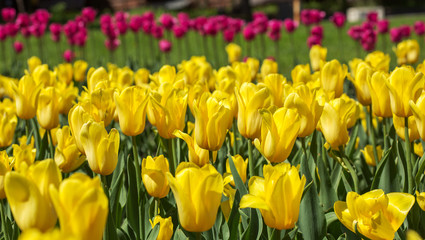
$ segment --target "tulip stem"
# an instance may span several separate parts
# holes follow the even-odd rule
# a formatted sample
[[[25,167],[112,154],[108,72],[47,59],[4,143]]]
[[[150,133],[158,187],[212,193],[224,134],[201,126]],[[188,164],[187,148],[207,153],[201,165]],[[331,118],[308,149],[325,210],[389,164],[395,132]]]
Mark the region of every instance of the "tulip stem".
[[[51,132],[51,130],[47,130],[48,138],[49,136],[49,141],[50,155],[53,160],[54,158],[54,149],[53,140]]]
[[[31,137],[29,136],[30,130],[30,120],[26,119],[28,120],[24,120],[26,124],[25,129],[27,138]]]
[[[411,194],[413,193],[413,182],[412,171],[411,152],[411,148],[409,136],[408,125],[408,117],[405,117],[405,152],[407,173],[408,183],[408,188],[407,192]]]
[[[280,240],[281,238],[280,239],[281,235],[281,230],[275,229],[273,230],[275,231],[273,231],[270,239],[275,240]]]
[[[175,148],[173,143],[173,139],[168,139],[168,155],[170,166],[170,172],[173,174],[175,174],[176,167],[177,163],[176,165],[175,151]]]
[[[7,240],[9,239],[9,235],[7,233],[5,223],[6,225],[5,220],[6,220],[4,200],[2,199],[0,199],[0,204],[1,202],[0,206],[1,228],[2,232],[6,234],[4,234],[4,239]]]
[[[383,124],[384,146],[384,150],[387,150],[389,145],[388,142],[388,131],[389,133],[388,124],[388,120],[387,118],[383,118]]]
[[[195,233],[196,237],[196,240],[201,240],[202,238],[202,232],[197,232]]]
[[[358,177],[353,167],[350,162],[347,158],[345,154],[344,147],[342,146],[340,146],[339,149],[341,156],[342,159],[344,163],[348,169],[349,172],[352,178],[354,185],[354,191],[358,193],[359,193],[358,185],[359,179],[358,181]]]
[[[140,205],[140,199],[141,181],[141,169],[139,164],[138,153],[136,136],[132,136],[133,152],[134,162],[136,174],[136,181],[138,196],[138,202]]]
[[[376,165],[377,167],[379,162],[379,161],[376,146],[376,142],[375,135],[372,118],[372,107],[370,104],[370,110],[369,112],[366,106],[364,109],[366,111],[367,121],[368,121],[367,124],[368,130],[373,148],[373,153]]]
[[[154,198],[155,204],[155,211],[154,216],[155,216],[159,215],[160,211],[160,198],[156,198],[156,197]]]
[[[248,163],[249,167],[249,171],[250,177],[251,177],[255,176],[254,171],[254,166],[252,152],[253,151],[252,147],[252,143],[250,139],[246,139],[248,140],[248,149],[249,165]]]
[[[237,139],[237,135],[236,122],[233,122],[232,127],[234,141],[233,148],[233,155],[236,155],[237,153],[238,148],[237,146],[238,144]]]

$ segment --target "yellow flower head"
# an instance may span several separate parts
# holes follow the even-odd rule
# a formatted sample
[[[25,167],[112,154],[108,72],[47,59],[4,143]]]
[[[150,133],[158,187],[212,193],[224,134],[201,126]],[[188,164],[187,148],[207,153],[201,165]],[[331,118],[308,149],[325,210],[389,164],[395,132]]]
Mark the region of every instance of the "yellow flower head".
[[[167,196],[170,189],[166,175],[167,172],[169,172],[169,164],[167,159],[162,155],[153,158],[149,156],[143,159],[142,164],[142,179],[144,184],[147,191],[152,197],[159,198],[163,198]]]
[[[171,217],[165,218],[159,217],[161,216],[156,216],[151,224],[151,225],[153,229],[159,222],[160,226],[160,229],[157,238],[157,240],[170,240],[174,232],[173,229],[173,225]]]
[[[78,168],[86,159],[84,155],[79,151],[74,138],[71,134],[71,130],[70,130],[69,126],[63,126],[62,128],[57,130],[56,135],[57,141],[58,143],[55,151],[55,155],[54,159],[56,163],[61,170],[61,171],[66,173],[71,172]]]
[[[319,45],[315,45],[311,47],[309,54],[311,67],[313,71],[317,71],[321,69],[323,65],[326,61],[327,52],[327,48],[325,48]]]
[[[227,45],[225,49],[227,53],[228,57],[228,61],[231,65],[234,62],[240,61],[241,53],[241,47],[238,45],[234,43],[231,43]]]
[[[412,64],[416,63],[419,57],[420,53],[420,49],[419,44],[416,40],[409,39],[401,42],[397,44],[397,47],[393,49],[397,57],[397,62],[399,66],[406,64]]]

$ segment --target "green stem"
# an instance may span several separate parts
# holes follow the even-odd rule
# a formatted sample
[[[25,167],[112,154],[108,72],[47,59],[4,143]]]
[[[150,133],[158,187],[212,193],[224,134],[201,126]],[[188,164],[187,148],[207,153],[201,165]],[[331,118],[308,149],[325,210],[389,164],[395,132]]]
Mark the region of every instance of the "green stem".
[[[344,163],[348,169],[351,176],[354,184],[354,188],[355,192],[359,193],[358,185],[359,179],[358,181],[358,177],[353,167],[350,162],[345,155],[345,154],[343,146],[340,146],[339,149],[341,156],[342,159]]]
[[[173,143],[173,139],[168,139],[167,144],[168,149],[167,154],[168,152],[168,158],[170,165],[170,170],[171,174],[175,174],[176,166],[176,160],[174,156],[175,155],[174,153],[175,151]]]
[[[272,240],[280,240],[281,238],[280,239],[281,235],[281,230],[275,229],[274,230],[271,237]]]
[[[101,179],[102,186],[104,190],[104,192],[109,202],[109,185],[108,187],[106,176],[99,174]],[[108,240],[110,239],[110,235],[109,231],[111,231],[112,230],[107,228],[109,227],[105,227],[103,237],[103,239]],[[109,214],[108,213],[108,221],[110,221],[109,218],[113,217]],[[110,212],[109,209],[108,212]]]
[[[389,146],[388,137],[389,137],[388,135],[389,129],[387,128],[388,126],[387,121],[388,123],[388,119],[387,118],[383,118],[383,125],[384,141],[384,150],[387,150]]]
[[[236,155],[237,153],[238,146],[236,145],[238,145],[237,138],[237,133],[236,122],[233,122],[232,127],[233,135],[234,139],[233,150],[233,155]]]
[[[407,191],[412,194],[413,192],[413,182],[412,171],[411,152],[411,146],[409,137],[408,126],[408,117],[405,117],[405,152],[407,173],[408,190]]]
[[[306,159],[308,159],[307,156],[307,152],[305,142],[305,138],[303,137],[301,137],[301,143],[304,155],[305,155]]]
[[[134,162],[136,174],[136,180],[138,195],[138,202],[140,205],[140,199],[141,181],[141,169],[139,161],[138,154],[137,143],[136,136],[132,136],[133,152]]]
[[[4,234],[4,239],[7,240],[9,239],[9,236],[6,231],[6,225],[5,220],[6,220],[4,200],[2,199],[0,199],[0,214],[1,220],[0,218],[1,222],[1,229]]]
[[[248,140],[248,155],[249,159],[248,161],[249,171],[250,177],[251,177],[255,176],[254,169],[254,165],[252,151],[253,151],[252,147],[252,143],[250,139],[246,139]]]
[[[160,198],[154,198],[155,204],[155,211],[154,216],[155,216],[159,215],[160,211],[159,206],[160,208]]]
[[[50,155],[53,160],[54,158],[54,149],[53,140],[51,132],[51,130],[47,130],[47,132],[49,139],[49,143]]]
[[[29,138],[30,128],[30,120],[24,120],[26,124],[25,126],[25,130],[27,138]]]
[[[367,106],[363,109],[367,112],[366,113],[368,124],[367,123],[368,130],[370,137],[373,149],[373,153],[376,164],[376,166],[378,166],[379,160],[376,147],[376,140],[375,135],[372,118],[372,105],[370,105],[370,111],[367,110]]]
[[[197,232],[195,233],[196,239],[197,240],[201,240],[202,238],[202,232]]]

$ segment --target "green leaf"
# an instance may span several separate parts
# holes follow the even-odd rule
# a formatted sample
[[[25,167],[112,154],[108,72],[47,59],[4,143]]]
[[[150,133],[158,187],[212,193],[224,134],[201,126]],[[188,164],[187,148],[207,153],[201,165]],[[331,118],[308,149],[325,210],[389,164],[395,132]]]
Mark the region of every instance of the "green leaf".
[[[241,194],[241,197],[246,194],[248,194],[248,191],[246,187],[238,173],[234,163],[231,156],[228,156],[231,172],[233,176],[236,188],[238,189]]]
[[[136,234],[137,238],[139,238],[140,229],[139,228],[139,213],[138,208],[139,210],[138,199],[138,195],[136,179],[136,172],[134,168],[134,165],[132,161],[132,158],[128,157],[127,160],[127,165],[128,187],[128,191],[126,208],[126,212],[129,225],[133,230]]]
[[[42,140],[38,144],[36,143],[35,142],[35,147],[37,148],[36,157],[37,160],[41,160],[45,159],[46,155],[46,151],[47,153],[49,151],[48,147],[49,147],[48,141],[48,137],[47,130],[44,135]],[[36,146],[40,146],[38,147]]]
[[[330,212],[325,214],[326,222],[327,226],[328,226],[339,219],[337,217],[335,213],[336,212]]]
[[[260,239],[262,233],[263,227],[263,222],[262,217],[259,210],[257,209],[252,209],[251,207],[251,212],[249,225],[248,227],[243,234],[242,238],[243,240],[247,240],[256,239],[256,240]]]
[[[317,165],[320,178],[320,192],[319,197],[325,211],[332,208],[334,203],[334,202],[338,200],[335,188],[331,187],[332,186],[330,178],[330,175],[326,169],[323,161],[326,161],[326,159],[320,158],[318,159],[317,160]],[[324,156],[325,158],[326,156],[326,152],[323,152]]]
[[[155,225],[148,234],[147,239],[150,240],[156,240],[158,236],[160,229],[160,225],[159,223]]]
[[[382,176],[384,168],[385,167],[388,160],[392,154],[393,150],[393,147],[390,147],[384,154],[384,156],[379,163],[374,176],[371,186],[370,190],[377,189],[377,188]]]
[[[346,148],[346,156],[350,159],[354,158],[353,157],[353,155],[356,149],[355,150],[355,145],[356,141],[359,131],[359,121],[358,121],[355,126],[353,130],[351,132],[350,136],[350,140]]]
[[[239,207],[239,203],[241,198],[240,193],[241,192],[237,191],[236,190],[235,197],[230,215],[227,223],[230,234],[229,239],[238,239],[239,232],[238,230],[240,218]]]
[[[417,163],[417,168],[418,170],[415,176],[416,190],[420,191],[419,190],[419,187],[421,178],[424,174],[425,168],[425,154],[424,154]]]
[[[177,240],[184,240],[189,239],[185,234],[180,228],[180,226],[178,226],[174,234],[174,238],[172,239]]]

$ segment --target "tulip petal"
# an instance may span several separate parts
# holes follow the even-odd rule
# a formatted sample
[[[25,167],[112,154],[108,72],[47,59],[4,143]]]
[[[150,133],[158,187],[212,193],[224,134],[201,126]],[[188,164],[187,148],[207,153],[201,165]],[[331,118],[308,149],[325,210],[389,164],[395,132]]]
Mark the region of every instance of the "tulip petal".
[[[249,194],[247,194],[242,197],[242,198],[239,205],[241,209],[242,208],[255,208],[260,209],[266,211],[271,211],[270,207],[267,204],[262,198]]]

